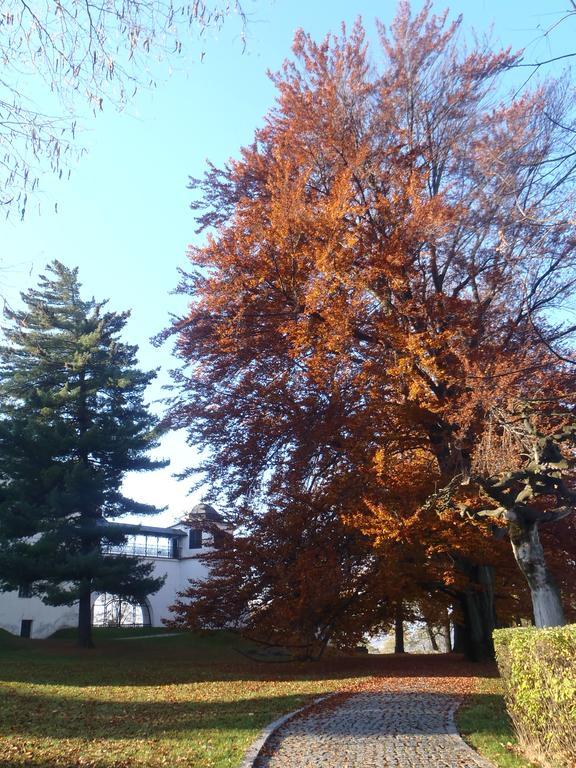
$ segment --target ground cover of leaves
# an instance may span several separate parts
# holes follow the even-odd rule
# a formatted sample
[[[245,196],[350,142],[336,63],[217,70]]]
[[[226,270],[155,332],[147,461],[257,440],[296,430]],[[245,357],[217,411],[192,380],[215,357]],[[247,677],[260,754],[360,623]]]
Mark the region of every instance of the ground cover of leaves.
[[[418,655],[337,657],[314,663],[258,663],[239,653],[241,642],[233,635],[221,633],[132,640],[100,639],[96,648],[89,651],[75,648],[72,640],[26,641],[0,639],[0,765],[4,768],[158,768],[166,765],[211,768],[226,768],[239,765],[243,754],[265,724],[319,696],[333,691],[396,690],[470,696],[479,690],[483,680],[496,674],[493,666],[466,665],[459,657]]]

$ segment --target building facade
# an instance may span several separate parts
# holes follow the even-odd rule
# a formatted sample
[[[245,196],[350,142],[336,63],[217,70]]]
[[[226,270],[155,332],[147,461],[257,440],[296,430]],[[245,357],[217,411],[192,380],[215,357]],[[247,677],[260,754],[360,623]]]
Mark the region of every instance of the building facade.
[[[199,560],[199,556],[218,544],[213,533],[209,533],[205,527],[225,529],[223,518],[210,505],[199,504],[192,510],[187,522],[164,528],[152,526],[141,525],[137,533],[128,535],[125,545],[110,547],[110,553],[130,554],[153,565],[153,577],[165,577],[164,584],[157,593],[148,596],[143,604],[126,603],[111,595],[94,594],[93,599],[93,625],[98,626],[142,626],[159,627],[163,626],[162,620],[170,618],[169,606],[174,603],[178,592],[184,591],[191,579],[204,579],[208,572],[206,566]],[[35,638],[46,638],[60,629],[77,626],[78,606],[50,606],[45,604],[38,597],[32,596],[24,586],[18,591],[0,593],[0,628],[16,635]]]

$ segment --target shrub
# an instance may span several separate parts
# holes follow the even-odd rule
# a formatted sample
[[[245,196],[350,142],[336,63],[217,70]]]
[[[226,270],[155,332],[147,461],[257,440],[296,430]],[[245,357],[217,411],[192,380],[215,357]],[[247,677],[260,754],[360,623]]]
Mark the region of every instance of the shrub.
[[[504,683],[508,710],[518,734],[519,743],[528,757],[541,761],[550,766],[572,768],[576,765],[576,624],[564,627],[542,629],[532,628],[500,629],[494,633],[497,661]]]

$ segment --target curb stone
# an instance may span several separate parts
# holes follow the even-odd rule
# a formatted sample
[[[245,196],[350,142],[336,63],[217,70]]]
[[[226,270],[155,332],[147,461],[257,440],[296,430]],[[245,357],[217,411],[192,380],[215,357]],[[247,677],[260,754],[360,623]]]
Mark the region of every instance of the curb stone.
[[[238,768],[253,768],[264,747],[276,731],[281,728],[284,724],[298,715],[307,711],[322,702],[340,695],[344,691],[339,691],[317,698],[300,708],[284,715],[272,722],[263,729],[258,737],[247,750],[241,763]],[[449,707],[445,734],[459,746],[469,752],[477,768],[495,768],[494,764],[482,756],[461,737],[456,725],[455,714],[462,702],[457,700]]]
[[[461,705],[463,701],[456,701],[450,708],[449,713],[449,720],[447,730],[447,734],[459,744],[463,744],[475,757],[479,768],[495,768],[494,764],[484,757],[465,741],[460,734],[457,728],[455,714]]]
[[[254,764],[268,740],[274,733],[277,730],[289,720],[301,713],[328,699],[333,698],[342,692],[335,692],[330,694],[317,698],[305,705],[278,718],[265,727],[261,732],[259,736],[251,745],[246,752],[242,761],[238,768],[253,768]]]

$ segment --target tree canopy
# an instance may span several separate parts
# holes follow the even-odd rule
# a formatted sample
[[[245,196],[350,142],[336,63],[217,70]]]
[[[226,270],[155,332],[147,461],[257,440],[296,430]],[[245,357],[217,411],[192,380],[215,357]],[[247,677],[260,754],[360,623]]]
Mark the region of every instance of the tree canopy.
[[[462,549],[461,570],[477,581],[497,538],[509,531],[513,546],[531,550],[524,574],[537,563],[543,569],[539,585],[528,581],[534,600],[555,600],[554,621],[562,621],[561,607],[536,541],[539,524],[554,519],[561,485],[550,478],[558,471],[564,475],[563,491],[571,498],[574,361],[570,327],[556,310],[573,295],[575,283],[574,180],[571,145],[574,123],[572,90],[563,79],[542,82],[514,97],[501,91],[501,77],[520,57],[479,44],[467,50],[459,38],[461,21],[433,15],[429,2],[415,15],[403,1],[389,30],[379,25],[381,67],[372,64],[361,23],[319,43],[298,31],[291,60],[273,78],[279,97],[252,143],[222,169],[210,166],[204,178],[192,180],[200,229],[207,232],[206,245],[189,249],[192,268],[183,274],[180,290],[190,296],[190,311],[170,328],[184,366],[175,376],[179,394],[170,411],[172,425],[187,428],[190,442],[205,450],[201,464],[191,469],[231,506],[267,510],[283,500],[321,493],[342,520],[372,536],[376,546],[404,540],[408,529],[418,532],[429,565]],[[526,441],[514,426],[523,407],[535,433],[566,429],[553,466],[539,453],[533,475],[548,472],[550,483],[539,488],[540,500],[527,514],[516,491],[509,504],[515,511],[482,519],[480,493],[489,494],[508,473],[526,466]],[[469,608],[483,588],[480,582],[468,590]],[[524,487],[531,482],[527,474],[514,480]]]
[[[131,557],[107,553],[107,546],[123,542],[129,529],[111,525],[110,520],[126,514],[151,514],[160,510],[125,497],[120,487],[127,471],[149,471],[167,464],[149,457],[149,450],[158,445],[158,422],[144,402],[144,391],[156,374],[137,369],[136,348],[119,340],[129,314],[105,311],[105,303],[81,298],[77,271],[54,261],[40,279],[39,286],[22,294],[23,309],[6,311],[5,342],[0,348],[0,546],[0,589],[28,588],[50,605],[79,603],[79,641],[85,645],[91,644],[91,593],[107,592],[138,601],[161,586],[162,581],[151,577],[151,567]]]

